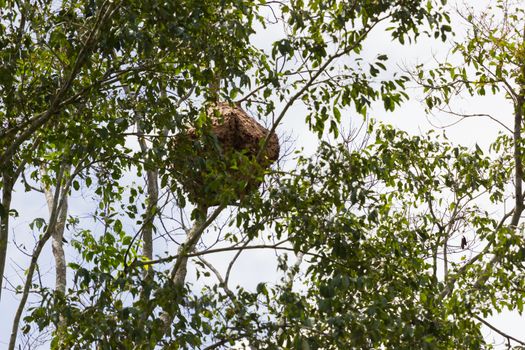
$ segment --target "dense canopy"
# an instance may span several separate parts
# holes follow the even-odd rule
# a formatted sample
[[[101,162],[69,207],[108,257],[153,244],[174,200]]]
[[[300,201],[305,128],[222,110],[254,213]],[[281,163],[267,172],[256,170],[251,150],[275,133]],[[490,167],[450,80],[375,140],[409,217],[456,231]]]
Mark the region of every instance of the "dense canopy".
[[[521,217],[525,208],[523,183],[525,79],[525,15],[522,2],[499,0],[485,10],[454,9],[443,0],[283,0],[63,0],[0,0],[0,313],[0,344],[10,349],[381,349],[483,349],[498,346],[486,335],[488,330],[500,336],[507,348],[525,346],[525,342],[488,321],[491,316],[506,310],[522,315],[525,293],[525,244]],[[421,97],[428,117],[444,112],[460,120],[473,118],[502,130],[488,148],[454,143],[442,132],[412,134],[378,120],[383,115],[394,115],[410,99]],[[377,45],[377,38],[394,43],[401,50],[423,39],[450,50],[450,57],[400,69],[386,46]],[[482,111],[466,112],[462,98],[490,96],[510,106],[512,114],[494,116]],[[250,258],[258,268],[236,275]],[[311,153],[296,145],[309,145]]]

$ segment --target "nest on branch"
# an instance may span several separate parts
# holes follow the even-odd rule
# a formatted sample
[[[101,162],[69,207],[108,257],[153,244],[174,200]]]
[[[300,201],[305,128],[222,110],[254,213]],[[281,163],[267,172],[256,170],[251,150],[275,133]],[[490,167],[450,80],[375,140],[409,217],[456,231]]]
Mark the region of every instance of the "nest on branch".
[[[263,180],[264,170],[278,159],[280,150],[278,136],[273,132],[269,137],[261,153],[261,147],[270,132],[245,112],[242,108],[224,103],[219,103],[210,107],[207,111],[209,123],[199,129],[191,128],[174,138],[170,146],[172,166],[172,173],[192,202],[198,205],[208,207],[221,204],[232,204],[258,188]]]

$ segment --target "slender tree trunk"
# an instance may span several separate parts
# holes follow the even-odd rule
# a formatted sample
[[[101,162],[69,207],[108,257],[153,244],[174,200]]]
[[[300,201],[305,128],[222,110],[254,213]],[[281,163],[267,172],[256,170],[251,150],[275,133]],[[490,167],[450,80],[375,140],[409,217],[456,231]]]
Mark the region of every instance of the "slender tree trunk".
[[[521,68],[520,77],[516,80],[520,84],[519,95],[515,97],[514,114],[514,128],[513,132],[514,146],[514,164],[515,162],[514,179],[515,183],[514,185],[515,207],[511,218],[510,227],[515,231],[520,223],[522,213],[525,209],[523,187],[524,172],[523,165],[523,154],[522,150],[524,146],[522,134],[523,122],[523,115],[525,107],[525,64]],[[475,282],[474,287],[479,288],[486,282],[490,275],[490,271],[504,258],[504,254],[500,252],[493,257],[489,262],[483,274]],[[525,46],[525,27],[524,29],[522,46]]]
[[[148,195],[147,200],[147,204],[142,237],[143,241],[143,256],[150,260],[153,260],[153,242],[154,220],[157,213],[157,206],[159,198],[158,189],[158,171],[154,170],[146,170],[147,182],[147,191]],[[144,139],[140,141],[141,147],[147,151]]]
[[[60,208],[56,224],[54,228],[50,231],[51,237],[52,251],[55,262],[55,292],[62,296],[66,295],[67,277],[66,260],[63,245],[63,240],[68,210],[68,201],[67,194],[63,193],[63,202]],[[50,187],[43,185],[50,217],[53,215],[54,205],[54,194]],[[63,336],[64,322],[64,317],[60,314],[55,336],[58,340],[58,347],[61,348],[61,339]]]
[[[185,241],[180,246],[177,253],[178,258],[176,260],[171,272],[171,280],[176,293],[180,293],[183,289],[186,280],[188,259],[187,254],[191,253],[194,249],[206,228],[215,220],[225,207],[224,205],[221,205],[208,216],[207,214],[208,208],[200,208],[200,214],[193,226],[188,232]],[[169,331],[174,318],[174,315],[168,312],[163,312],[160,317],[164,324],[164,333],[170,332]],[[179,294],[174,299],[174,303],[180,304],[183,299]]]
[[[171,277],[176,287],[182,286],[184,284],[187,272],[187,266],[188,258],[186,255],[194,250],[196,245],[202,234],[204,230],[198,230],[204,223],[207,218],[207,207],[199,208],[200,214],[193,227],[188,233],[186,240],[178,249],[178,255],[181,256],[177,260],[171,272]]]
[[[511,216],[510,228],[516,230],[521,220],[521,216],[525,208],[523,186],[524,175],[523,154],[524,141],[522,133],[524,121],[523,119],[525,111],[525,63],[523,63],[523,57],[516,57],[521,63],[518,77],[515,79],[518,86],[517,92],[509,92],[513,98],[514,108],[513,148],[514,170],[514,196],[515,204],[512,212],[504,216],[497,229],[499,230],[504,224],[508,217]],[[479,288],[486,282],[491,275],[491,271],[498,265],[505,255],[501,250],[493,256],[479,276],[474,284],[474,288]],[[444,298],[450,294],[453,290],[457,277],[453,277],[445,286],[440,294],[440,298]],[[466,268],[482,258],[492,244],[489,242],[485,249],[461,268],[460,272],[464,272]],[[522,31],[521,46],[522,52],[525,52],[525,24]]]
[[[156,170],[146,170],[146,183],[147,189],[146,210],[144,217],[142,231],[142,242],[143,240],[142,254],[147,260],[153,260],[153,244],[154,222],[157,212],[159,197],[159,191],[158,180],[159,172]],[[153,282],[154,276],[154,270],[151,266],[143,271],[144,287],[140,293],[140,299],[144,308],[140,320],[143,325],[152,313],[154,308],[153,304],[149,302],[151,294],[151,288],[147,287]],[[135,115],[138,138],[138,142],[144,157],[147,157],[149,149],[144,136],[141,124],[144,116],[139,112],[135,110]],[[129,89],[125,88],[126,93],[131,96]],[[136,347],[140,347],[139,343]]]
[[[445,234],[443,246],[443,252],[444,272],[444,281],[446,282],[448,279],[448,244],[449,234],[448,230]]]
[[[154,221],[157,214],[158,202],[159,198],[158,191],[158,170],[146,170],[147,184],[147,201],[146,212],[144,216],[144,222],[142,230],[142,237],[143,243],[142,254],[146,259],[151,260],[153,259],[153,243]],[[151,288],[147,287],[153,282],[154,276],[154,268],[151,266],[143,271],[144,285],[145,286],[140,293],[140,298],[144,307],[142,315],[140,319],[144,325],[153,311],[154,305],[149,302],[151,294]],[[139,142],[144,154],[147,154],[147,146],[145,140],[141,137],[139,137]]]
[[[1,204],[2,206],[2,210],[0,213],[0,300],[1,300],[5,267],[7,252],[7,248],[9,232],[9,213],[11,205],[12,192],[13,188],[13,182],[11,177],[7,171],[2,171],[2,200]]]
[[[148,195],[147,200],[147,205],[142,232],[143,246],[143,256],[150,260],[153,260],[153,239],[154,219],[157,213],[157,206],[159,198],[158,191],[158,170],[146,170],[147,186],[147,191]],[[149,150],[145,139],[141,123],[143,119],[143,115],[139,111],[135,111],[135,117],[137,130],[138,140],[142,153],[146,158]],[[124,89],[128,97],[134,97],[134,95],[126,85]]]
[[[64,197],[64,201],[60,209],[55,227],[51,232],[52,246],[52,250],[55,262],[56,277],[55,288],[56,291],[65,294],[67,282],[66,269],[66,261],[63,246],[63,239],[68,209],[68,202],[67,197]],[[50,187],[44,186],[44,191],[48,206],[49,214],[51,217],[53,210],[54,194]]]

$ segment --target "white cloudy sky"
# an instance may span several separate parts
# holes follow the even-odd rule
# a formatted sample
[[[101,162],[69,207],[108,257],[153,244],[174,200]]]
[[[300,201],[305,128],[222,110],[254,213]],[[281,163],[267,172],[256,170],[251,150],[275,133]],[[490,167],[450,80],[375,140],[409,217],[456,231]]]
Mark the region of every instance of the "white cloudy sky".
[[[390,67],[404,66],[413,67],[417,62],[432,66],[435,57],[444,58],[448,53],[451,44],[441,44],[431,40],[422,40],[416,45],[402,47],[392,42],[384,31],[377,29],[365,45],[365,54],[372,58],[379,53],[387,53],[390,59]],[[392,124],[413,134],[421,134],[437,125],[447,125],[455,120],[443,115],[431,116],[425,115],[423,105],[418,101],[419,91],[415,89],[409,92],[414,98],[393,113],[385,113],[381,106],[372,109],[371,116]],[[238,283],[252,288],[261,281],[274,281],[276,268],[274,253],[252,251],[241,256],[232,274],[232,283]],[[470,119],[445,129],[448,138],[453,142],[471,147],[477,144],[486,149],[501,129],[497,124],[487,119]],[[34,239],[27,232],[27,222],[30,218],[47,216],[47,210],[43,196],[33,195],[29,198],[22,190],[14,196],[13,206],[23,215],[14,225],[11,238],[31,249]],[[501,96],[489,96],[481,98],[459,100],[457,105],[459,110],[471,113],[488,113],[498,117],[498,119],[511,125],[512,115],[512,106]],[[304,125],[304,110],[300,107],[295,107],[281,126],[279,132],[293,135],[297,147],[303,147],[308,154],[315,149],[315,140]],[[18,299],[12,292],[4,291],[0,306],[0,349],[6,347],[11,328],[11,324]],[[505,313],[489,319],[511,335],[524,338],[523,319],[512,313]],[[21,283],[20,267],[26,266],[28,258],[15,248],[11,240],[9,248],[8,263],[6,276],[10,281]],[[282,33],[278,27],[272,27],[258,34],[255,39],[259,47],[264,47]],[[85,199],[77,195],[71,201],[71,215],[81,215],[90,211],[90,205],[85,203]],[[49,246],[40,260],[41,272],[51,279],[53,263]],[[456,21],[456,37],[451,40],[461,40],[464,29],[457,17],[452,17]],[[348,112],[345,116],[346,128],[357,124],[355,115]],[[226,256],[219,256],[208,259],[215,263],[224,271]],[[469,0],[464,2],[480,8],[490,1]],[[501,338],[485,329],[487,339],[494,339],[497,343],[501,343]],[[68,251],[70,259],[74,252]],[[23,213],[29,213],[27,217]]]

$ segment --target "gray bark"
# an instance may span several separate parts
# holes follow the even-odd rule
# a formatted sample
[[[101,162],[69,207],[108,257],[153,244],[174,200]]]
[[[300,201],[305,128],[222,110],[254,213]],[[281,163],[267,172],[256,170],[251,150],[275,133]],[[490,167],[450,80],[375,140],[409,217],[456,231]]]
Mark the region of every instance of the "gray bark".
[[[177,252],[178,257],[171,271],[171,279],[176,290],[181,291],[184,285],[187,273],[188,256],[187,255],[192,252],[205,230],[217,217],[226,206],[222,205],[215,209],[211,215],[207,216],[207,208],[201,208],[201,215],[195,222],[192,228],[188,231],[187,236],[183,244],[181,244]],[[168,332],[175,316],[165,312],[160,315],[160,317],[164,324],[165,332]],[[183,298],[176,298],[176,302],[180,302]]]
[[[67,196],[65,196],[59,213],[55,227],[51,230],[52,250],[55,261],[56,278],[55,283],[55,290],[64,294],[65,294],[67,282],[66,269],[66,261],[63,246],[63,240],[66,221],[67,220],[68,204]],[[54,194],[52,190],[47,186],[43,186],[48,206],[49,214],[51,216],[53,212]]]
[[[12,190],[13,185],[11,177],[6,171],[2,171],[2,200],[1,204],[3,209],[3,211],[0,216],[0,300],[1,300],[3,281],[6,259],[7,251],[7,247],[9,232],[9,213],[11,204]]]

